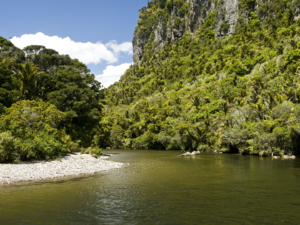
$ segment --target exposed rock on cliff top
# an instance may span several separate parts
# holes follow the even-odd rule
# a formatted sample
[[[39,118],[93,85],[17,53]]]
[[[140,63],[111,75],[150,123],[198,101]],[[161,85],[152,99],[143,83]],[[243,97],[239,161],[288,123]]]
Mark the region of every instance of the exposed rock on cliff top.
[[[218,3],[207,0],[184,0],[184,4],[172,4],[168,14],[158,15],[155,22],[151,28],[152,32],[147,35],[141,35],[139,31],[143,30],[145,25],[139,24],[134,33],[133,44],[133,56],[134,62],[139,62],[141,59],[146,45],[153,31],[153,39],[156,44],[156,48],[160,48],[166,43],[174,43],[177,39],[181,40],[185,33],[189,32],[189,35],[194,36],[197,30],[203,25],[205,20],[209,15],[214,17],[215,21],[214,28],[216,37],[234,33],[239,15],[239,0],[223,0]],[[141,9],[141,15],[145,12],[147,13],[148,8]],[[143,15],[139,18],[142,19]]]
[[[268,6],[271,2],[276,0],[269,1],[263,0],[251,0],[247,1],[243,0],[164,0],[153,0],[145,7],[140,10],[140,15],[138,23],[134,33],[133,44],[133,57],[135,64],[141,60],[148,41],[154,42],[155,50],[162,48],[165,44],[174,43],[178,40],[180,40],[186,35],[194,37],[196,35],[202,37],[209,36],[217,38],[227,35],[231,35],[235,32],[240,21],[247,23],[250,16],[250,11],[254,11],[262,22],[270,12]],[[296,20],[300,17],[300,7],[294,7],[297,11],[293,12]],[[298,0],[291,0],[290,5],[297,5]],[[207,31],[209,26],[210,33]]]

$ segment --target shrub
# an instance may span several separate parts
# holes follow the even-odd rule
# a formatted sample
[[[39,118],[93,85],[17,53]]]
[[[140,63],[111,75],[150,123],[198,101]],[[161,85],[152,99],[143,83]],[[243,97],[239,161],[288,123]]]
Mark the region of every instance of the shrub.
[[[102,149],[97,147],[90,147],[86,149],[84,149],[80,152],[83,154],[89,154],[96,158],[99,158],[102,154]]]
[[[0,133],[0,162],[3,162],[11,159],[14,149],[14,138],[11,134],[10,132],[2,132],[4,133]]]
[[[55,106],[49,103],[30,101],[21,101],[12,105],[12,107],[6,110],[6,113],[1,116],[0,127],[0,152],[0,160],[5,161],[33,159],[39,159],[54,158],[54,156],[62,154],[69,151],[73,151],[79,148],[78,144],[72,142],[70,136],[66,135],[65,130],[60,128],[60,123],[64,120],[65,116],[61,111],[57,110]]]

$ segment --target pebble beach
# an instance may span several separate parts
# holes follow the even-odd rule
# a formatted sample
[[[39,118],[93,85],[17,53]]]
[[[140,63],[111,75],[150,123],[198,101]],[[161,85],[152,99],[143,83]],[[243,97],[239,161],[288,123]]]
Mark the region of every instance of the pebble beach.
[[[52,179],[71,176],[84,175],[92,174],[113,169],[120,169],[126,165],[123,163],[115,162],[106,160],[110,157],[104,156],[99,158],[95,158],[90,155],[84,154],[77,153],[73,154],[69,154],[62,157],[60,161],[56,160],[52,161],[32,161],[28,162],[4,164],[0,164],[0,184],[9,184],[18,182],[33,181]]]

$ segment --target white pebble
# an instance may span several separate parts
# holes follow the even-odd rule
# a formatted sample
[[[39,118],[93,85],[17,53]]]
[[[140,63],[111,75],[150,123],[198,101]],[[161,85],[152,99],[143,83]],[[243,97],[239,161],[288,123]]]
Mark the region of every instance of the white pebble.
[[[68,176],[72,176],[82,174],[93,174],[98,172],[105,171],[112,169],[118,169],[123,167],[126,165],[123,163],[103,160],[109,157],[100,157],[98,160],[90,155],[82,155],[79,153],[74,154],[70,154],[61,158],[61,162],[59,161],[49,161],[51,162],[40,161],[24,162],[17,164],[0,164],[0,184],[7,184],[17,182],[34,180],[51,179]]]

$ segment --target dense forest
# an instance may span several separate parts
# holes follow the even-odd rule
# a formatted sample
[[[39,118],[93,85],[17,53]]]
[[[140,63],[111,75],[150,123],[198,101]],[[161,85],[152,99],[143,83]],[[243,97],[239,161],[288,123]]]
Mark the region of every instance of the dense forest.
[[[208,10],[199,28],[192,35],[187,28],[182,37],[168,41],[168,34],[163,45],[158,46],[156,39],[158,27],[152,25],[162,24],[165,30],[172,29],[184,30],[184,26],[191,26],[185,22],[189,16],[191,4],[198,1],[169,0],[167,1],[152,1],[140,11],[139,25],[136,29],[134,43],[138,38],[149,37],[143,49],[142,57],[137,57],[134,65],[122,76],[120,81],[105,90],[106,97],[105,114],[101,122],[110,134],[110,142],[105,144],[117,148],[203,150],[215,150],[225,152],[234,152],[243,154],[276,155],[299,153],[300,139],[300,28],[300,20],[298,20],[300,1],[278,0],[266,1],[240,0],[238,6],[238,18],[233,35],[225,35],[231,26],[218,14],[224,7],[224,1],[204,1],[202,11]]]
[[[89,71],[85,65],[76,59],[72,59],[67,55],[60,55],[55,50],[47,49],[43,46],[28,46],[22,50],[17,48],[9,41],[1,37],[0,42],[0,112],[1,116],[0,125],[0,161],[17,161],[31,159],[50,159],[66,152],[77,151],[82,147],[86,147],[93,146],[88,150],[99,152],[98,146],[93,144],[93,138],[101,129],[99,122],[103,115],[102,110],[103,106],[104,94],[100,84]]]
[[[152,0],[141,10],[133,41],[134,49],[134,64],[125,72],[120,81],[105,89],[101,89],[101,85],[90,72],[86,66],[77,60],[42,46],[29,46],[21,50],[4,38],[0,38],[0,161],[24,160],[36,158],[51,158],[69,151],[77,151],[84,147],[99,154],[100,148],[148,149],[218,151],[246,154],[269,155],[299,154],[300,138],[300,16],[300,0],[242,0],[238,1],[235,23],[227,21],[226,10],[231,7],[227,0]],[[196,14],[193,10],[197,4],[200,12],[198,22],[192,22]]]

